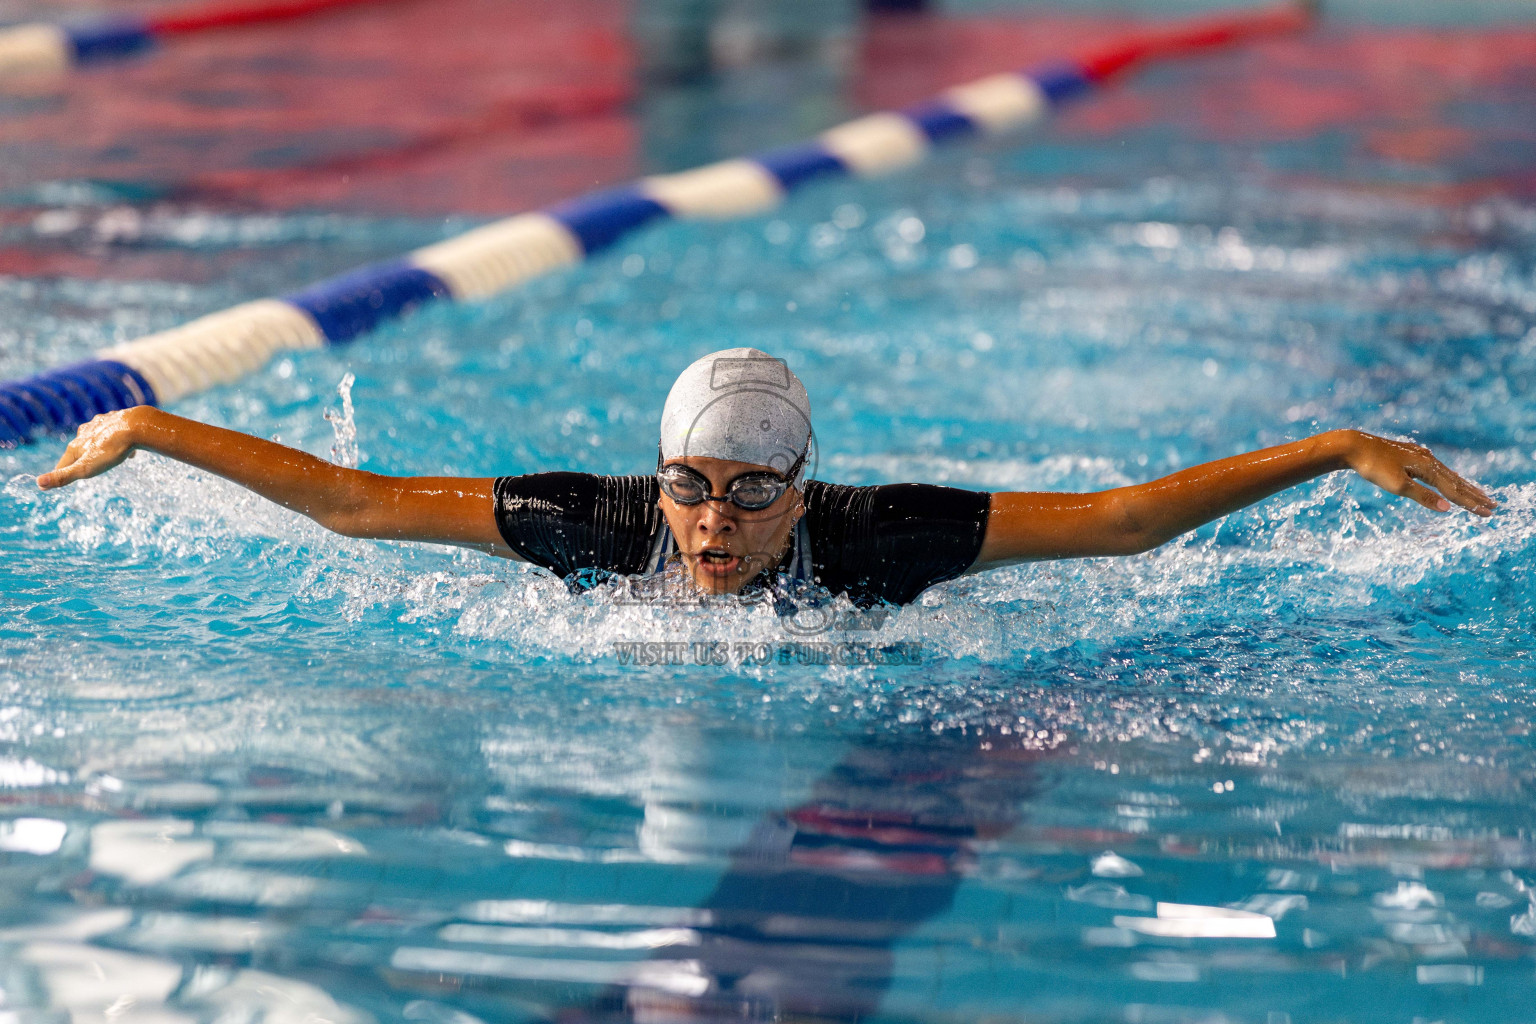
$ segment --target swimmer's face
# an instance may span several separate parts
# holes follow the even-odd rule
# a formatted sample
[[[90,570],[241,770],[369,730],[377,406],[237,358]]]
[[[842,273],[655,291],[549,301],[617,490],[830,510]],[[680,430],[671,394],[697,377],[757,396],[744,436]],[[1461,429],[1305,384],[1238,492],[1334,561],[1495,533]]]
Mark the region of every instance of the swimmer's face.
[[[800,491],[791,487],[766,509],[747,511],[728,501],[706,501],[696,505],[680,505],[663,492],[659,505],[674,535],[688,573],[699,588],[710,594],[735,594],[762,571],[775,565],[787,548],[792,529],[805,511]],[[709,480],[712,494],[725,495],[731,481],[745,473],[764,471],[768,466],[704,457],[689,456],[667,460],[667,464],[683,464],[697,471]]]

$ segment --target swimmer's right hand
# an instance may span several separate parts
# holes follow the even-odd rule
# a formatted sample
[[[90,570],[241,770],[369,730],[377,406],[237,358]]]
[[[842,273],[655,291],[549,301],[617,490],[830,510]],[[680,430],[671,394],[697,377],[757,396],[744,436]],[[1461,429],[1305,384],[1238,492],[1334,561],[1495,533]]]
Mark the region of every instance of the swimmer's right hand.
[[[107,472],[135,454],[136,442],[135,429],[140,419],[150,410],[145,406],[98,415],[81,426],[75,438],[69,443],[54,470],[36,477],[40,489],[53,489]]]

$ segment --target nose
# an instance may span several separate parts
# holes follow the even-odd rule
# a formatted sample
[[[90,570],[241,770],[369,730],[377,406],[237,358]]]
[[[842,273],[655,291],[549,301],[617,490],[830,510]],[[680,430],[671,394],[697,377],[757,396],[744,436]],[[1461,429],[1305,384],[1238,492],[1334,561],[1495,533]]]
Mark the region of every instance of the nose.
[[[737,525],[733,516],[726,512],[733,507],[727,499],[709,498],[704,503],[698,522],[699,529],[707,534],[720,534],[734,532]]]

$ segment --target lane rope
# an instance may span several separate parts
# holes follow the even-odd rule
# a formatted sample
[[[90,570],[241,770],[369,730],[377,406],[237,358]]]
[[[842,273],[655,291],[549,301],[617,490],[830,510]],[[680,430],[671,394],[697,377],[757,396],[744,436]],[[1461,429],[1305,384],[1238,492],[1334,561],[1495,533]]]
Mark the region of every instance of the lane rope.
[[[0,29],[0,79],[63,73],[76,67],[108,62],[148,50],[159,41],[183,35],[293,20],[368,3],[399,2],[395,0],[270,0],[266,3],[241,5],[226,3],[199,6],[155,16],[135,17],[111,16],[60,24],[30,23]]]
[[[1149,60],[1167,58],[1304,28],[1311,23],[1310,5],[1300,4],[1199,20],[1126,37],[1080,58],[1025,72],[998,74],[953,88],[901,111],[875,113],[829,129],[810,141],[678,173],[662,174],[491,223],[387,262],[372,264],[285,296],[244,303],[160,333],[99,351],[96,359],[0,384],[0,446],[23,445],[44,432],[66,432],[98,414],[141,404],[164,405],[215,386],[232,383],[264,366],[276,353],[344,344],[430,301],[483,299],[601,252],[631,233],[662,219],[725,219],[759,214],[778,204],[788,192],[828,176],[876,176],[913,165],[938,142],[1013,132],[1042,119],[1049,110]]]

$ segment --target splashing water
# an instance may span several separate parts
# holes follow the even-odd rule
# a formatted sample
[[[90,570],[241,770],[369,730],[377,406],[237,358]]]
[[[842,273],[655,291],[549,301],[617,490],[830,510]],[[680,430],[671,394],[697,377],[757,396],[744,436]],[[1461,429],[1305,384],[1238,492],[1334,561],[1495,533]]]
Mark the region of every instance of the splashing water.
[[[330,450],[330,461],[341,467],[356,469],[360,464],[360,459],[352,396],[352,390],[356,377],[350,372],[342,377],[337,387],[342,407],[339,413],[328,408],[323,417],[331,423],[335,434],[335,440]]]

